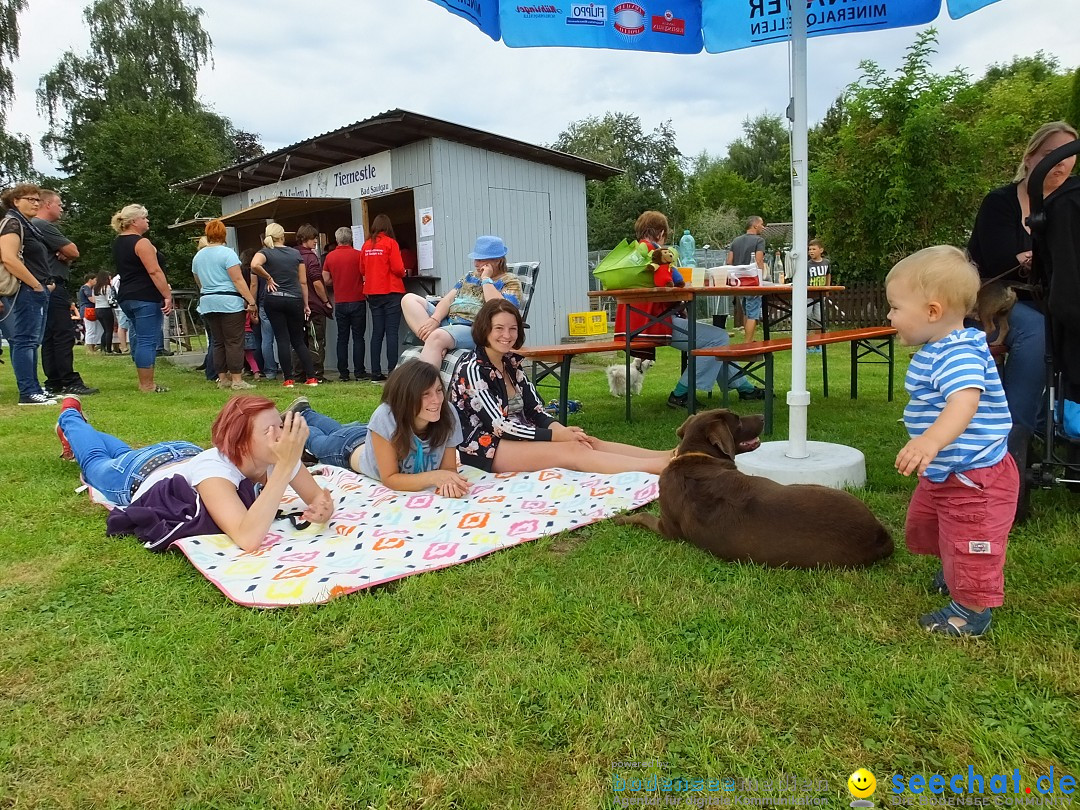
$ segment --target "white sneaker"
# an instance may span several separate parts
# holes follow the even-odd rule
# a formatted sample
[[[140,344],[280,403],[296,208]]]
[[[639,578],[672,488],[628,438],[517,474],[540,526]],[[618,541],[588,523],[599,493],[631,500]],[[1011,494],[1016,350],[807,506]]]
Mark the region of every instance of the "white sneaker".
[[[37,393],[23,397],[20,397],[19,404],[20,406],[27,405],[56,405],[58,404],[57,400],[41,393]]]

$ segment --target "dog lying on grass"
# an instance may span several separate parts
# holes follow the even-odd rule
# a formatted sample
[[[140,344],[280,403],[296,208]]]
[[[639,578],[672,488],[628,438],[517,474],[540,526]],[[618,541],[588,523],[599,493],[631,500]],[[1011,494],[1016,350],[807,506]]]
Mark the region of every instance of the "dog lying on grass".
[[[620,397],[624,396],[626,389],[626,368],[624,364],[614,364],[606,368],[611,396]],[[644,373],[654,364],[653,360],[635,358],[630,365],[630,375],[631,395],[640,395],[642,388]]]
[[[661,517],[643,513],[616,517],[616,523],[644,526],[670,540],[683,539],[723,560],[752,562],[767,566],[802,568],[831,567],[864,567],[893,554],[893,539],[862,501],[847,492],[817,485],[785,485],[739,472],[734,462],[736,454],[758,448],[764,419],[758,415],[741,418],[729,410],[715,409],[691,416],[676,430],[680,441],[676,456],[659,478]]]

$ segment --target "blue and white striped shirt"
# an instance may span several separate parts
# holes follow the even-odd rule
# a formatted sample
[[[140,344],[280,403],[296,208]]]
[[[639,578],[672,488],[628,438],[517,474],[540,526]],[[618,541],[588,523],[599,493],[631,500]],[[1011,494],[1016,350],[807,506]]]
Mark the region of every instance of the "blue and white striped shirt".
[[[964,431],[955,441],[943,448],[926,469],[924,475],[932,482],[942,482],[951,474],[994,465],[1004,457],[1007,451],[1007,438],[1012,426],[1012,422],[1003,388],[983,331],[967,328],[954,331],[939,341],[925,345],[912,357],[905,380],[905,387],[911,398],[904,412],[904,423],[911,439],[921,435],[933,424],[945,407],[947,398],[958,391],[975,387],[982,392],[976,413]]]

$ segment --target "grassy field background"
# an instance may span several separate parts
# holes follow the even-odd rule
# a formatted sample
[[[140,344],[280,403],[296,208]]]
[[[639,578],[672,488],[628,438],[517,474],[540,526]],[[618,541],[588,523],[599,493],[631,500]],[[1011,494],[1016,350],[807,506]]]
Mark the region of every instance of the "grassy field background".
[[[810,438],[857,446],[867,456],[868,486],[859,493],[893,532],[899,547],[893,559],[868,571],[796,572],[720,563],[693,548],[605,522],[311,608],[257,612],[229,602],[179,554],[151,555],[132,539],[104,537],[105,512],[76,493],[77,467],[59,460],[54,409],[16,407],[10,364],[0,368],[0,507],[0,808],[284,808],[595,808],[638,794],[613,789],[621,779],[774,779],[782,774],[821,782],[813,793],[837,808],[849,802],[844,780],[859,766],[874,772],[885,804],[892,774],[1010,773],[1018,767],[1027,787],[1042,773],[1078,773],[1080,693],[1080,564],[1077,496],[1061,490],[1035,493],[1035,519],[1013,531],[1006,574],[1007,605],[995,614],[993,634],[975,643],[927,636],[914,620],[942,601],[925,590],[936,565],[904,551],[901,526],[913,483],[891,466],[904,439],[902,383],[887,403],[883,369],[865,370],[858,402],[848,399],[846,346],[830,351],[831,398],[820,396],[820,362],[810,358]],[[90,422],[137,445],[174,437],[208,445],[211,420],[227,396],[194,372],[159,363],[166,395],[138,395],[129,358],[88,357],[77,349],[84,378],[104,391],[84,401]],[[627,426],[599,368],[574,374],[570,394],[585,406],[569,420],[604,438],[668,448],[684,415],[664,405],[678,370],[677,353],[663,349]],[[338,384],[303,390],[318,408],[341,419],[365,418],[378,403],[378,385]],[[266,382],[258,388],[284,406],[296,393]],[[787,409],[780,395],[774,438],[785,438]],[[782,358],[776,378],[784,391],[790,370]],[[898,349],[898,380],[910,353]]]

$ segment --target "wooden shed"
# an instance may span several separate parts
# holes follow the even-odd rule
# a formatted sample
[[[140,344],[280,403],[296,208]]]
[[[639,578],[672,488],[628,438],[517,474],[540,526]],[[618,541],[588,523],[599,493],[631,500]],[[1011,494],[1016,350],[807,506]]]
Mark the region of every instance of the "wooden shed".
[[[401,247],[415,250],[419,272],[406,285],[411,291],[443,294],[472,266],[468,256],[478,235],[495,234],[506,240],[510,261],[541,261],[541,268],[530,313],[529,343],[556,343],[567,334],[567,313],[588,309],[585,258],[587,254],[585,180],[611,178],[622,170],[554,150],[407,111],[395,109],[242,163],[178,184],[194,193],[222,197],[223,220],[230,228],[230,241],[237,250],[260,246],[261,233],[267,222],[276,221],[289,231],[311,222],[330,243],[337,227],[352,226],[357,243],[377,214],[388,214]]]

